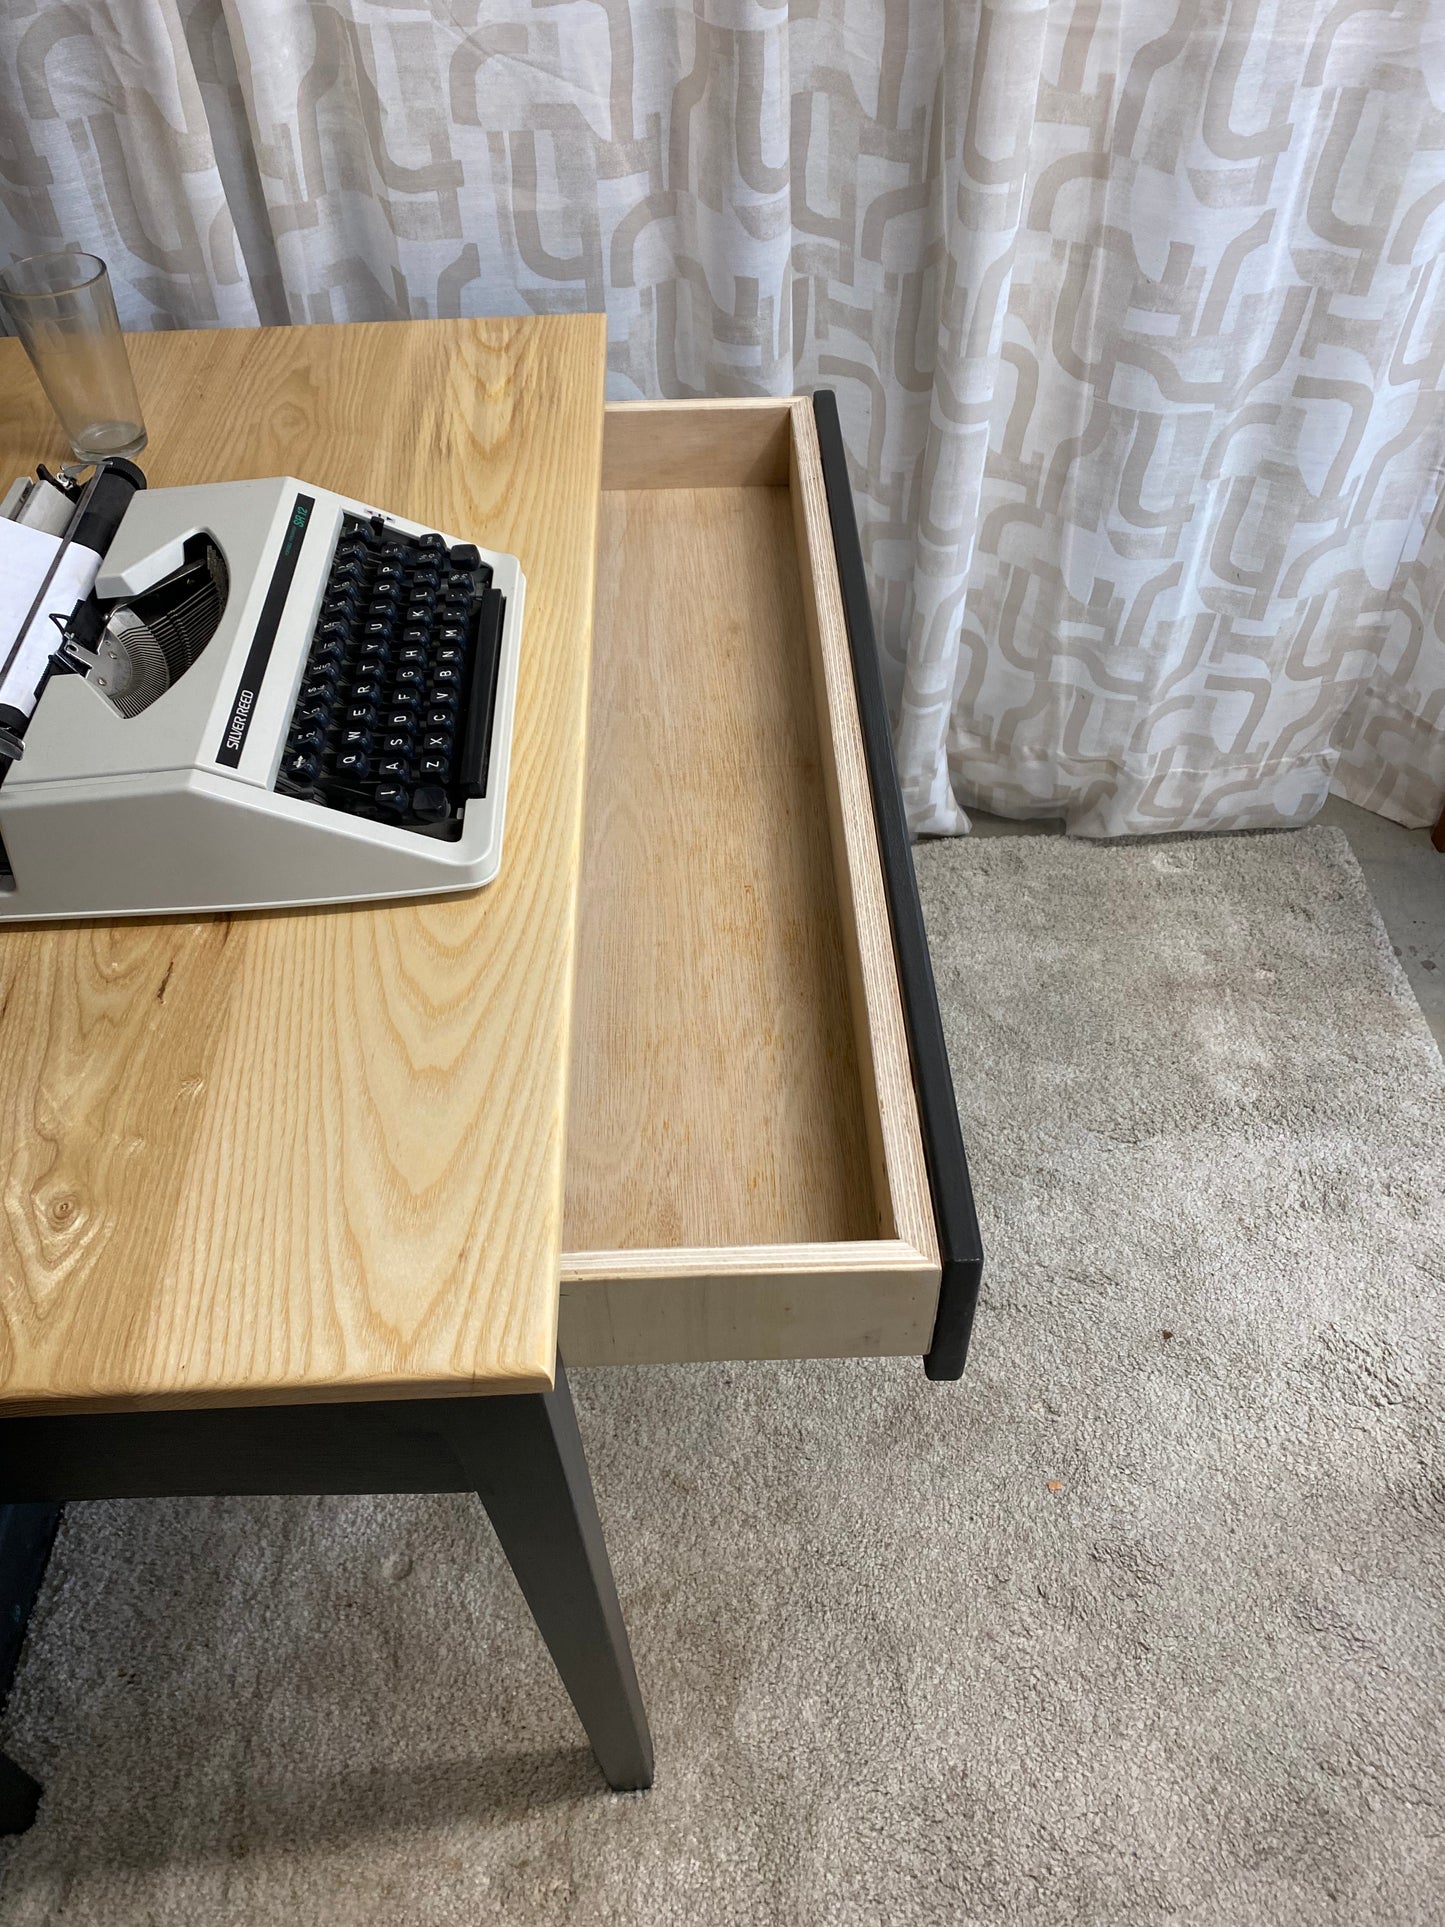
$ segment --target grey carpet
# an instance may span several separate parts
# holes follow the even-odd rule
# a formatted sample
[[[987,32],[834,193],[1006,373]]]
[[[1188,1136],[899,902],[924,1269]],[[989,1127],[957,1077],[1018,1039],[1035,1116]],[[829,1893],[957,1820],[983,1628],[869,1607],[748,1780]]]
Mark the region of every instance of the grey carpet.
[[[991,1259],[974,1360],[961,1386],[929,1386],[908,1362],[579,1373],[578,1396],[659,1745],[659,1783],[645,1798],[604,1793],[475,1505],[463,1500],[160,1503],[77,1508],[66,1524],[5,1729],[8,1745],[50,1784],[41,1823],[4,1854],[0,1914],[6,1923],[621,1923],[624,1927],[863,1923],[1316,1927],[1439,1921],[1445,1892],[1440,1285],[1445,1277],[1445,1077],[1339,831],[1111,848],[1036,840],[928,847],[919,862]]]

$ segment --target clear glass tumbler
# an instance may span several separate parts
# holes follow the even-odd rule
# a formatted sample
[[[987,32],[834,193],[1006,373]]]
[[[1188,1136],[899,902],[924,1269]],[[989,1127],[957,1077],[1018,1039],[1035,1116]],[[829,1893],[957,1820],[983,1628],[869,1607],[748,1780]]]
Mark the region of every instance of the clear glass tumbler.
[[[105,456],[133,456],[145,447],[147,438],[106,267],[100,258],[74,249],[22,258],[0,271],[0,302],[22,343],[78,459],[92,462]]]

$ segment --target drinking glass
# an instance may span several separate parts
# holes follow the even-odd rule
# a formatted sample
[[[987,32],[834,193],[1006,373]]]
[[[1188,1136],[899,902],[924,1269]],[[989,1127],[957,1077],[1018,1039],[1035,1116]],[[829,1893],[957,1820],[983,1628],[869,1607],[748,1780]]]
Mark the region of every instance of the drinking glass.
[[[0,302],[24,346],[78,460],[90,462],[109,456],[133,456],[145,447],[147,438],[105,263],[97,257],[73,249],[21,258],[0,272]]]

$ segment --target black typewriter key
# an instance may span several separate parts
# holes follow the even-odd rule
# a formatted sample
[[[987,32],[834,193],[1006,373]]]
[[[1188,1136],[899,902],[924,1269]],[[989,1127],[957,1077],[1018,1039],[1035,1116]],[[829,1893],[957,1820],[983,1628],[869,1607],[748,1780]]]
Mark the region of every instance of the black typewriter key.
[[[378,585],[384,582],[391,582],[399,584],[405,580],[406,571],[399,560],[394,558],[394,552],[388,552],[384,558],[377,563],[375,579]]]
[[[382,759],[377,766],[379,777],[384,780],[393,781],[407,781],[410,776],[410,767],[409,758],[391,756]]]
[[[315,640],[319,641],[334,640],[345,641],[351,633],[352,624],[347,617],[340,615],[331,615],[324,618],[317,627]]]
[[[450,801],[444,789],[434,785],[424,785],[417,788],[412,794],[410,805],[412,815],[423,824],[444,821],[451,813]]]
[[[480,550],[473,544],[456,544],[449,551],[449,561],[454,569],[466,571],[474,570],[481,561]]]
[[[304,697],[298,705],[292,725],[304,727],[315,724],[325,728],[330,722],[333,710],[330,702],[319,697]]]
[[[350,781],[362,781],[369,775],[371,766],[369,757],[363,750],[343,750],[335,759],[336,773]]]
[[[345,727],[350,728],[369,729],[375,726],[377,718],[377,710],[372,704],[352,701],[346,708],[343,719]]]
[[[381,739],[381,754],[391,757],[409,758],[414,748],[414,733],[409,727],[401,730],[389,729]]]
[[[446,665],[460,668],[465,666],[465,650],[457,643],[444,643],[433,652],[433,660],[439,665]]]
[[[399,665],[424,667],[429,659],[426,647],[420,644],[411,644],[402,647],[398,653],[397,660]]]
[[[325,727],[313,724],[292,734],[287,748],[293,754],[311,754],[322,751],[326,744],[328,732]]]
[[[395,679],[397,689],[410,688],[421,689],[425,684],[426,678],[425,669],[414,665],[408,665],[397,670]]]
[[[286,774],[294,781],[300,783],[313,783],[321,776],[321,764],[319,759],[314,753],[303,752],[290,756],[286,766]]]
[[[428,624],[416,622],[409,622],[401,631],[401,642],[406,645],[426,646],[430,639],[431,632]]]
[[[411,803],[410,789],[403,783],[395,781],[383,781],[378,784],[374,793],[375,802],[385,813],[398,815],[405,814]]]
[[[417,772],[419,776],[444,782],[449,774],[450,763],[448,758],[440,756],[427,756],[420,759],[417,764]]]
[[[464,645],[466,637],[465,625],[448,621],[440,624],[435,639],[441,644]]]
[[[378,678],[365,678],[357,681],[351,692],[353,702],[376,705],[381,702],[383,693]]]
[[[359,751],[370,753],[374,743],[372,729],[364,726],[352,726],[342,731],[339,745],[342,751]]]
[[[381,727],[388,731],[403,731],[415,729],[417,721],[417,706],[410,703],[399,703],[394,700],[387,710],[381,721]]]
[[[308,667],[308,679],[305,691],[306,699],[326,699],[334,694],[340,679],[339,666],[334,662],[319,662]]]
[[[451,730],[454,725],[457,705],[454,701],[449,705],[434,699],[425,712],[425,724],[429,730]]]
[[[423,734],[420,746],[423,755],[449,755],[454,745],[453,733],[445,730],[429,730]]]
[[[433,667],[431,680],[433,690],[459,689],[461,678],[461,670],[453,665],[442,663]]]
[[[334,566],[329,579],[330,585],[334,588],[349,584],[359,584],[364,574],[364,565],[358,557],[352,557]]]
[[[417,548],[430,553],[441,554],[446,552],[447,545],[443,536],[436,532],[428,532],[417,539]]]

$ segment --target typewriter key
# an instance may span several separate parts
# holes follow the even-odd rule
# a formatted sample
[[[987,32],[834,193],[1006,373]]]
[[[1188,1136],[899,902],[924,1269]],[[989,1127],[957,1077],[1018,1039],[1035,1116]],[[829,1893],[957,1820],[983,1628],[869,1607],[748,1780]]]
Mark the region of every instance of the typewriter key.
[[[450,815],[450,803],[445,790],[434,785],[417,787],[411,798],[411,812],[420,822],[427,823],[443,821]]]

